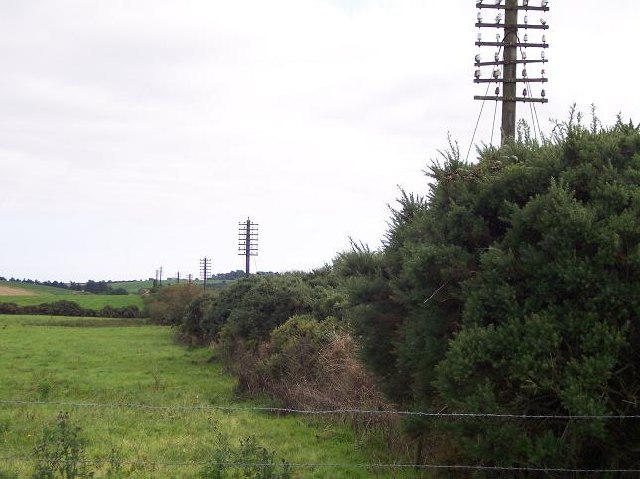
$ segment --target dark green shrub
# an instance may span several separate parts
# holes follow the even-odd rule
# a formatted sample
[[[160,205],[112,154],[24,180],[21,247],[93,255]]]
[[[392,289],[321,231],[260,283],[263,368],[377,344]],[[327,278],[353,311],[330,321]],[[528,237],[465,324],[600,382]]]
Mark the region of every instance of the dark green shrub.
[[[640,413],[640,293],[640,134],[635,126],[620,123],[606,131],[589,131],[576,124],[565,126],[565,134],[543,145],[526,142],[484,149],[477,164],[462,162],[455,148],[429,170],[433,182],[425,199],[403,194],[381,254],[358,250],[340,257],[337,266],[349,288],[352,308],[350,316],[363,344],[363,355],[388,390],[411,407],[466,412],[555,415],[636,415]],[[640,424],[634,420],[503,420],[476,419],[452,421],[450,431],[460,458],[483,464],[581,468],[629,468],[640,463]],[[428,433],[428,423],[422,423],[422,432]]]
[[[15,303],[0,303],[0,314],[19,314],[19,308],[17,304]]]

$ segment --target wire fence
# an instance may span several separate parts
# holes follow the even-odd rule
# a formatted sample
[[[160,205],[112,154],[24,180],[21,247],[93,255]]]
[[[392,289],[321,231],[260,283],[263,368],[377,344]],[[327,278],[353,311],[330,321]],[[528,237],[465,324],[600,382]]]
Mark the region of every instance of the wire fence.
[[[283,414],[317,415],[341,415],[348,414],[371,415],[392,415],[443,418],[539,419],[580,420],[640,420],[640,415],[536,415],[485,413],[460,413],[354,409],[349,408],[339,409],[313,410],[274,407],[217,405],[161,405],[134,403],[108,403],[61,401],[33,401],[4,399],[0,401],[0,406],[49,406],[74,408],[155,410],[164,411],[221,411],[244,412],[263,412]],[[522,473],[571,474],[640,474],[640,469],[590,469],[523,466],[506,466],[447,464],[369,463],[282,463],[292,469],[311,469],[322,468],[345,469],[394,470],[435,470]],[[218,466],[234,468],[251,467],[266,467],[274,464],[255,462],[176,461],[126,460],[120,460],[118,464],[147,468],[168,468]],[[32,462],[39,459],[32,455],[0,456],[0,463]],[[110,463],[111,459],[76,460],[77,464],[102,465]]]
[[[558,414],[530,415],[524,414],[464,412],[430,412],[391,410],[383,410],[377,409],[373,410],[349,408],[339,409],[301,409],[277,407],[214,405],[201,404],[191,405],[160,405],[136,403],[109,403],[58,401],[0,400],[0,405],[29,406],[50,406],[88,408],[134,409],[147,410],[184,411],[228,411],[251,412],[264,412],[284,414],[317,415],[351,415],[355,414],[362,415],[391,415],[438,418],[495,418],[537,420],[541,419],[576,420],[617,420],[640,419],[640,415],[566,415]]]
[[[427,470],[454,470],[508,472],[529,472],[593,474],[615,473],[620,474],[625,473],[640,473],[640,469],[583,469],[536,467],[521,467],[470,465],[415,464],[397,463],[284,463],[288,468],[297,469],[332,468],[337,469],[418,469]],[[264,467],[273,466],[273,463],[259,462],[226,462],[204,461],[178,461],[170,462],[139,460],[131,461],[123,460],[118,462],[119,465],[146,467],[187,467],[218,466],[235,468],[248,467]],[[0,456],[0,461],[7,462],[32,462],[36,456]],[[85,465],[102,465],[111,463],[111,459],[96,459],[94,460],[76,460],[75,463]]]

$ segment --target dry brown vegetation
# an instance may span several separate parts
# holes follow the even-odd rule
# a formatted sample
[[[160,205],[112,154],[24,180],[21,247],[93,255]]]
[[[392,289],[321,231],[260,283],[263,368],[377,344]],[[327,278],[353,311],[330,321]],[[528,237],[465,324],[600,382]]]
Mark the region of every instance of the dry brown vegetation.
[[[394,410],[394,405],[385,398],[376,385],[374,378],[358,357],[356,342],[347,331],[336,331],[330,339],[319,344],[302,337],[285,347],[280,346],[273,340],[263,343],[257,348],[237,346],[223,355],[227,366],[238,378],[238,388],[241,393],[253,396],[266,393],[285,408],[319,411],[336,411],[335,418],[350,425],[362,439],[376,437],[383,442],[389,452],[408,454],[415,446],[407,442],[408,437],[403,437],[400,417],[396,414],[383,412]],[[349,410],[373,411],[369,414],[353,413]]]
[[[0,296],[33,296],[37,295],[37,293],[25,289],[6,286],[0,286]]]

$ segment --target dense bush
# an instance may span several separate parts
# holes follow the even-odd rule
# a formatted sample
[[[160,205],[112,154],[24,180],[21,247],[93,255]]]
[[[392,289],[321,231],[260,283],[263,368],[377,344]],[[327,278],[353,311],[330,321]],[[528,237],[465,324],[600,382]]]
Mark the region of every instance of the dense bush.
[[[211,342],[211,336],[205,333],[205,330],[202,325],[204,316],[213,303],[213,297],[209,295],[200,295],[192,300],[185,309],[182,316],[182,320],[178,328],[179,335],[182,340],[192,343],[204,343]]]
[[[195,285],[185,283],[159,288],[155,293],[144,298],[144,310],[151,321],[158,324],[177,325],[181,323],[186,307],[200,294],[200,290]]]
[[[212,296],[197,299],[188,307],[179,327],[181,333],[188,336],[197,336],[204,342],[211,342],[223,338],[227,345],[243,342],[249,342],[255,345],[269,338],[270,333],[292,316],[302,314],[312,314],[320,320],[330,314],[341,315],[340,311],[345,302],[345,295],[338,292],[331,286],[327,271],[321,270],[313,273],[287,273],[279,275],[261,275],[240,279],[215,292]]]
[[[445,156],[444,164],[433,164],[428,173],[433,180],[426,199],[403,194],[381,253],[370,253],[361,248],[341,256],[336,268],[344,277],[351,293],[353,320],[362,340],[364,357],[393,395],[419,408],[436,407],[453,411],[545,415],[631,415],[640,413],[640,356],[635,346],[640,338],[640,135],[636,127],[620,123],[606,131],[588,130],[574,123],[564,124],[555,140],[541,145],[526,141],[483,150],[476,165],[461,161],[455,146]],[[634,420],[562,420],[458,421],[451,426],[460,456],[485,464],[592,468],[627,467],[640,464],[640,425]]]

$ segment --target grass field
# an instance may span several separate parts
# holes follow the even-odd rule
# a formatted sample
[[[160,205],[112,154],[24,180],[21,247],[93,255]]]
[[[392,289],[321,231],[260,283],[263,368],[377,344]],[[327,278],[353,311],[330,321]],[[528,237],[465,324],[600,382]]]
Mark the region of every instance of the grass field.
[[[126,290],[130,293],[138,293],[142,289],[149,289],[153,287],[153,280],[142,280],[140,281],[129,281],[113,282],[109,284],[114,288],[122,288]],[[230,283],[232,280],[210,280],[207,281],[207,289],[218,287]],[[178,282],[174,279],[167,279],[162,282],[163,286],[175,285]],[[202,287],[202,280],[198,279],[193,279],[192,284]],[[185,283],[186,279],[181,279],[181,284]]]
[[[12,473],[22,478],[30,476],[33,465],[29,460],[15,459],[31,455],[45,427],[62,411],[68,412],[72,421],[78,423],[87,442],[86,456],[89,461],[104,461],[95,467],[97,477],[148,478],[168,477],[181,478],[198,477],[203,465],[184,464],[207,461],[212,455],[218,433],[228,436],[232,443],[254,435],[259,443],[290,463],[359,464],[377,462],[376,453],[355,439],[349,428],[324,422],[311,422],[307,418],[295,415],[281,416],[254,411],[225,411],[188,409],[193,406],[212,405],[256,406],[236,399],[233,392],[234,382],[212,358],[212,352],[204,348],[189,349],[174,342],[169,329],[145,324],[136,320],[120,321],[107,319],[51,318],[40,316],[0,316],[0,477]],[[294,468],[293,478],[318,478],[417,477],[415,471],[393,472],[359,467],[351,468]],[[163,405],[168,409],[143,409],[131,407],[81,406],[76,403]],[[7,400],[45,403],[41,404],[6,404]]]
[[[74,301],[82,307],[89,309],[100,309],[105,306],[120,307],[134,305],[142,308],[142,299],[138,294],[120,295],[101,295],[86,293],[74,292],[60,288],[14,282],[2,281],[0,287],[23,290],[30,294],[8,295],[4,295],[0,293],[0,302],[7,303],[15,303],[20,306],[54,302],[63,300]]]
[[[111,287],[116,288],[122,288],[129,292],[129,293],[136,294],[142,289],[149,289],[153,287],[153,280],[141,280],[137,281],[124,281],[112,282],[110,283]]]

